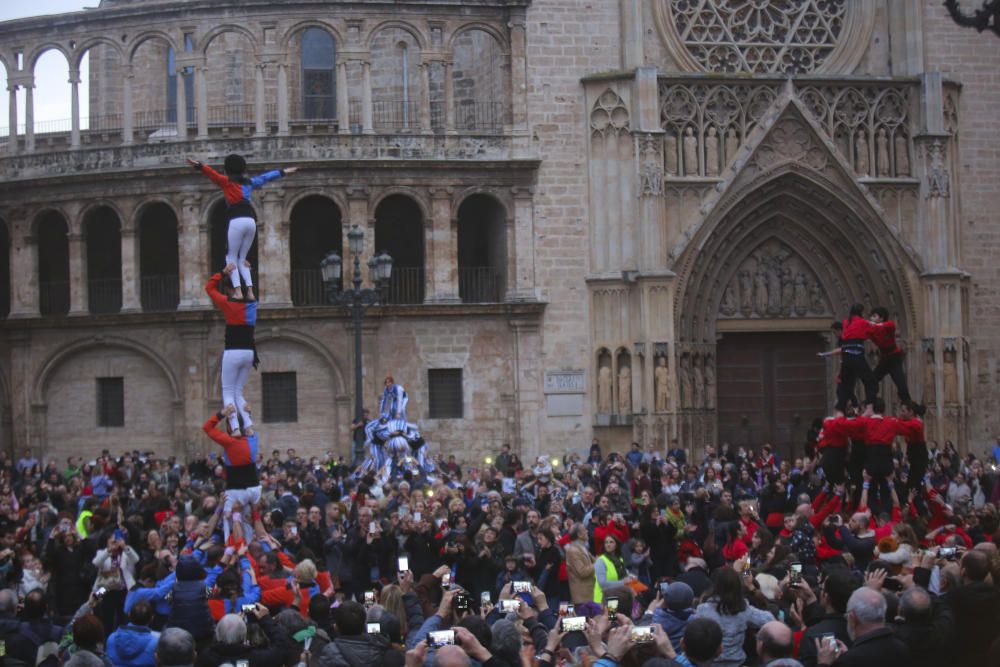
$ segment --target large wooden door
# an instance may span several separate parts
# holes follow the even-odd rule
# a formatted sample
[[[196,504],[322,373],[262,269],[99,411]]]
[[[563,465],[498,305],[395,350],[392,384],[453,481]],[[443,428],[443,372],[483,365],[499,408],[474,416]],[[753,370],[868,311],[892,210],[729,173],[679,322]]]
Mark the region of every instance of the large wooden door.
[[[824,349],[824,340],[817,333],[804,332],[800,333],[725,333],[719,342],[717,360],[719,440],[755,448],[768,441],[786,456],[801,455],[806,434],[813,419],[825,416],[827,397],[825,362],[815,354]]]

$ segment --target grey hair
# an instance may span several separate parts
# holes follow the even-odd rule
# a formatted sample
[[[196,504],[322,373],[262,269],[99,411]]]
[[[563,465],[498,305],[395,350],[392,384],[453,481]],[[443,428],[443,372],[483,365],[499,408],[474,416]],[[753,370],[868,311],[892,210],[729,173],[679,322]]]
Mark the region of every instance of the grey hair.
[[[586,526],[582,523],[575,523],[571,531],[572,537],[575,539],[581,539],[581,537],[585,538],[589,535]]]
[[[863,587],[856,590],[851,596],[848,602],[847,611],[854,614],[858,622],[865,625],[879,625],[884,624],[887,606],[886,600],[881,593],[870,588]]]
[[[904,592],[899,601],[899,615],[908,621],[916,621],[929,620],[932,615],[932,608],[933,602],[928,592],[920,587],[913,587]]]
[[[517,664],[522,646],[522,640],[520,631],[515,623],[505,619],[500,619],[491,627],[492,637],[491,652],[500,656],[513,664]]]
[[[11,589],[2,589],[0,592],[0,613],[12,613],[16,610],[17,600],[17,594]]]
[[[282,611],[275,616],[275,621],[285,632],[289,637],[300,631],[306,628],[309,624],[305,618],[298,612],[292,609],[287,609]]]
[[[238,614],[226,614],[220,620],[216,626],[215,633],[215,640],[221,644],[226,645],[239,645],[245,643],[247,638],[247,627],[245,622]]]
[[[195,642],[193,636],[186,630],[176,627],[163,629],[157,642],[156,650],[157,664],[163,667],[173,667],[183,665],[190,665],[194,662],[195,654]]]

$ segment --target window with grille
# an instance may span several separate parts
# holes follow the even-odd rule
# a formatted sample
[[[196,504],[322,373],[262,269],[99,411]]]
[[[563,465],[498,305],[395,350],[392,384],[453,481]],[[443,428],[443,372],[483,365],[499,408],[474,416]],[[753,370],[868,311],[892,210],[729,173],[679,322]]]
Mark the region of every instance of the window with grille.
[[[102,427],[124,427],[124,381],[122,377],[97,378],[97,426]]]
[[[297,422],[297,380],[295,372],[274,372],[262,374],[263,423],[287,422]]]
[[[429,417],[433,419],[461,419],[463,415],[462,369],[428,369],[429,402]]]

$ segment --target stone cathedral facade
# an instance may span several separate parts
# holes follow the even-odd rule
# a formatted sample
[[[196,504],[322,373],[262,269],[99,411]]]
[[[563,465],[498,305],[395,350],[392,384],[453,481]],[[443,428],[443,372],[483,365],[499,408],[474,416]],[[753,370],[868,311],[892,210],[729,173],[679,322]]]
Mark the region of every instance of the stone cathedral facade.
[[[981,454],[1000,430],[995,404],[1000,395],[1000,154],[996,149],[1000,40],[955,26],[938,0],[403,0],[389,4],[363,0],[102,0],[95,10],[0,23],[0,56],[12,110],[0,141],[0,311],[0,447],[58,457],[135,448],[186,456],[209,448],[199,426],[218,406],[222,326],[202,288],[225,253],[225,218],[219,192],[183,164],[188,155],[218,166],[228,152],[245,153],[254,170],[296,165],[302,170],[259,193],[258,240],[251,256],[261,296],[257,339],[263,364],[247,388],[267,448],[347,454],[354,399],[352,328],[344,310],[328,305],[318,263],[330,250],[348,258],[346,232],[355,224],[366,234],[362,265],[376,251],[394,256],[394,273],[382,304],[368,311],[363,327],[364,402],[373,408],[386,373],[404,384],[431,450],[474,462],[509,441],[524,457],[584,450],[594,436],[610,448],[678,442],[695,450],[723,441],[799,451],[810,423],[831,411],[837,367],[815,354],[836,344],[829,325],[853,303],[889,308],[904,343],[911,394],[928,405],[928,436]],[[41,57],[64,59],[66,121],[35,123],[36,65]],[[897,394],[887,379],[881,391],[892,402]]]

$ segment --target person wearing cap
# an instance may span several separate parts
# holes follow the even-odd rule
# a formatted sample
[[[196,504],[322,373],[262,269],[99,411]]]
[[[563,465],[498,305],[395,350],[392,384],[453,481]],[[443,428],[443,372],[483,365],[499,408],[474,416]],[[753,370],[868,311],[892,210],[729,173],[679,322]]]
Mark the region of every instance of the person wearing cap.
[[[229,222],[227,238],[226,264],[236,267],[230,276],[234,289],[240,289],[242,280],[243,297],[249,301],[254,300],[250,270],[245,261],[256,236],[256,213],[251,202],[252,190],[261,188],[267,183],[283,176],[295,173],[296,166],[272,171],[253,177],[247,176],[247,165],[244,156],[231,154],[225,158],[224,167],[225,174],[220,174],[209,166],[191,159],[187,160],[190,165],[207,176],[222,189],[227,205],[227,215]]]
[[[682,652],[681,643],[685,629],[694,611],[693,605],[694,593],[691,587],[681,581],[675,581],[668,586],[662,597],[662,601],[659,607],[653,611],[652,622],[661,625],[669,638],[676,652]]]

